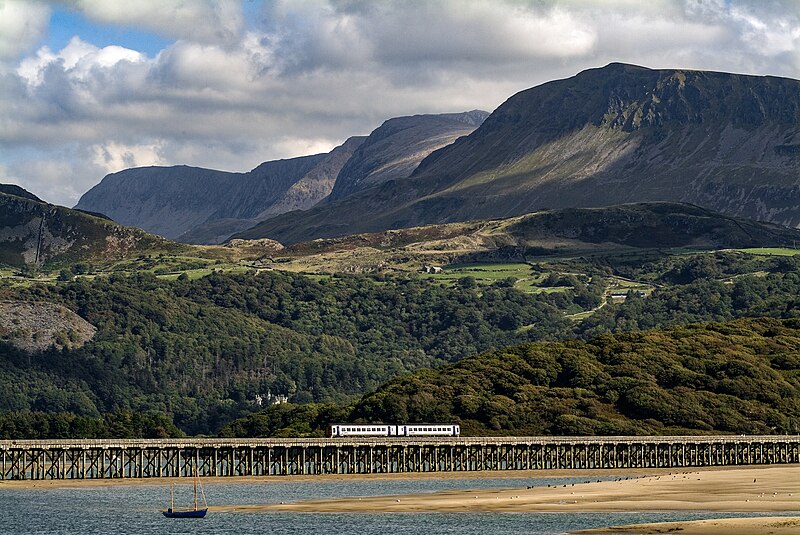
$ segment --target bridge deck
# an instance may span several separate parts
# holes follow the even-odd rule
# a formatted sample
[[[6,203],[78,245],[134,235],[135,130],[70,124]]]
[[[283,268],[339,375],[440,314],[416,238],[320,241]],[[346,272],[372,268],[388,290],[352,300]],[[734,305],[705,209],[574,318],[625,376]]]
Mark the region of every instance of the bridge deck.
[[[770,436],[715,435],[710,436],[530,437],[422,437],[279,439],[218,439],[214,438],[105,440],[0,440],[0,480],[25,479],[97,479],[208,476],[243,476],[487,471],[500,470],[663,468],[800,463],[800,436]]]
[[[461,446],[488,445],[544,445],[549,444],[572,445],[603,444],[737,444],[757,442],[791,443],[800,441],[800,435],[702,435],[668,436],[542,436],[520,437],[506,436],[488,437],[376,437],[316,438],[190,438],[168,439],[55,439],[33,440],[0,440],[0,449],[25,448],[100,448],[119,447],[162,448],[272,447],[277,446],[288,447],[387,446],[391,445],[408,446],[442,445]]]

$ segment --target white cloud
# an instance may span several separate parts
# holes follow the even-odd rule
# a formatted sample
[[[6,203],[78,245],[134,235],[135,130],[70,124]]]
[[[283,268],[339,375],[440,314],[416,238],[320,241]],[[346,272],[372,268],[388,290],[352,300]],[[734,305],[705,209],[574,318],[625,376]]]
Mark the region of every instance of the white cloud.
[[[0,0],[0,60],[7,59],[15,59],[19,54],[28,50],[36,44],[45,32],[50,13],[49,7],[39,2],[27,2],[19,0]]]
[[[106,174],[120,171],[126,168],[159,165],[165,163],[161,155],[161,143],[156,143],[141,145],[127,145],[111,142],[104,144],[100,144],[90,147],[93,154],[92,162],[99,168],[103,169]]]
[[[640,0],[443,0],[346,2],[287,0],[265,1],[261,15],[245,22],[239,2],[168,0],[76,0],[66,3],[95,22],[151,30],[178,40],[153,57],[121,46],[96,47],[88,34],[73,38],[61,51],[42,47],[18,60],[41,33],[49,12],[46,4],[0,1],[0,56],[13,59],[14,69],[0,69],[0,161],[15,178],[49,200],[69,204],[105,174],[132,165],[190,164],[243,172],[268,159],[283,158],[327,150],[351,135],[366,134],[390,116],[494,108],[516,91],[618,60],[653,67],[695,68],[800,77],[800,5],[796,1]]]
[[[83,41],[77,36],[71,39],[66,47],[57,53],[53,53],[48,47],[44,47],[37,51],[36,55],[22,60],[16,73],[26,81],[29,86],[40,86],[44,81],[45,75],[49,68],[61,69],[67,78],[76,84],[88,81],[102,70],[108,71],[121,62],[139,63],[144,61],[146,56],[136,51],[115,45],[99,48]]]
[[[91,178],[101,171],[90,160],[86,151],[73,147],[77,152],[76,157],[71,157],[63,151],[49,151],[37,154],[34,158],[25,158],[14,161],[4,168],[0,164],[0,181],[5,181],[17,184],[30,191],[45,201],[71,205],[68,201],[77,198],[97,181]]]
[[[747,44],[750,48],[761,55],[770,56],[790,52],[797,53],[800,48],[800,18],[797,13],[780,15],[772,14],[769,18],[765,18],[747,9],[739,8],[731,8],[730,13],[731,20],[739,24],[741,33],[742,41]]]

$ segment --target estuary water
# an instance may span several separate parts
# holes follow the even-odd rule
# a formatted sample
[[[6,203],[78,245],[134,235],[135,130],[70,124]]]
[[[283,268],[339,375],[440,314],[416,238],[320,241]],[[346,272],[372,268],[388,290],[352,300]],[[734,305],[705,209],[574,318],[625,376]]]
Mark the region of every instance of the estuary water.
[[[397,535],[401,534],[450,535],[562,534],[572,530],[621,524],[738,516],[755,516],[724,513],[450,513],[338,513],[334,514],[294,513],[211,513],[203,520],[167,519],[159,513],[169,502],[169,487],[151,485],[28,489],[4,488],[0,484],[0,534],[35,534],[39,535],[72,534],[92,535],[121,534],[197,534],[220,535],[271,534],[282,535],[331,533],[338,535]],[[586,477],[518,479],[486,478],[395,480],[329,480],[294,482],[234,483],[217,483],[204,485],[209,505],[260,504],[333,497],[388,495],[455,489],[515,488],[533,485],[560,485],[584,482]],[[176,488],[176,506],[188,505],[192,501],[190,486]]]

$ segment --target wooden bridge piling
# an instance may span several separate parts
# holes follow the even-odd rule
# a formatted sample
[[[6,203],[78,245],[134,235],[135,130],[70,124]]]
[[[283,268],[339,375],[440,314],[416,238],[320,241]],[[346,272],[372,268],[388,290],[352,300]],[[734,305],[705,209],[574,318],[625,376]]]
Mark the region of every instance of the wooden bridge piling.
[[[494,437],[307,439],[185,439],[163,440],[32,440],[0,441],[0,480],[97,479],[173,477],[191,477],[195,472],[201,477],[281,476],[298,475],[392,473],[405,472],[450,472],[563,469],[684,468],[711,466],[757,465],[800,463],[800,435],[788,436],[584,437]]]

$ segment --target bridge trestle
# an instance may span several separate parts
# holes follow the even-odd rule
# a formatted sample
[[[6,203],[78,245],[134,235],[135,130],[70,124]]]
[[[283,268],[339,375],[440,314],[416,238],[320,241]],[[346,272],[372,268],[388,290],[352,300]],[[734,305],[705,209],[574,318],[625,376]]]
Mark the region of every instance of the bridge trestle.
[[[174,477],[219,477],[414,473],[565,469],[684,468],[717,466],[764,465],[800,463],[800,436],[693,436],[687,437],[475,437],[411,439],[406,438],[374,439],[222,439],[0,441],[0,480],[106,479]]]

